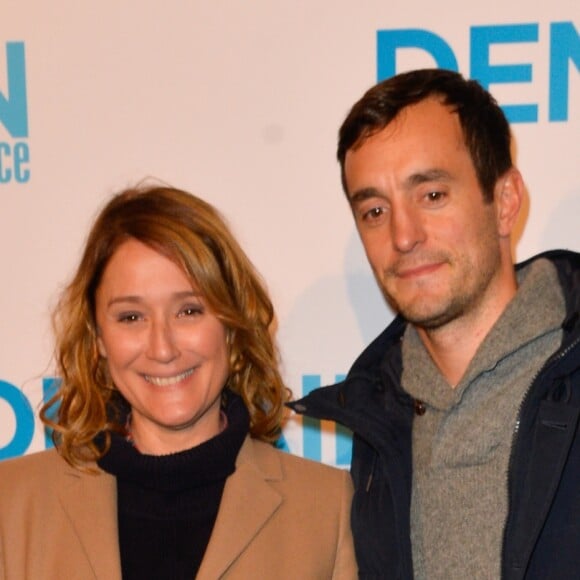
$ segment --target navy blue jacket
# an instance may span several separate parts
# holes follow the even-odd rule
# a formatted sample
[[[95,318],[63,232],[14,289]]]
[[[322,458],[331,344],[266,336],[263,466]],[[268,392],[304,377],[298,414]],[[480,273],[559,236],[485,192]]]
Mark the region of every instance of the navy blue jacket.
[[[580,320],[580,254],[556,250],[536,256],[550,259],[557,268],[566,300],[567,314],[563,323],[563,341],[557,352],[547,360],[528,390],[521,407],[517,431],[514,436],[509,467],[509,510],[504,532],[502,556],[502,579],[507,580],[539,580],[580,578]],[[360,578],[413,578],[410,532],[410,512],[412,469],[411,437],[413,417],[419,404],[403,391],[400,385],[401,368],[401,339],[407,322],[398,316],[359,357],[343,382],[316,390],[303,399],[290,405],[298,412],[315,418],[335,420],[353,431],[353,454],[351,472],[355,487],[352,509],[352,521]]]

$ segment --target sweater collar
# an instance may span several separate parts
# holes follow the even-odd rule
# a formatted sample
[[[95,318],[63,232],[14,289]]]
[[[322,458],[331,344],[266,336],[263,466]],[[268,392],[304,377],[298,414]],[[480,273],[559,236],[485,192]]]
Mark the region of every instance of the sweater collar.
[[[474,380],[483,373],[491,371],[502,359],[540,337],[561,327],[565,314],[565,301],[554,266],[548,260],[539,259],[518,271],[518,291],[481,344],[458,385],[452,390],[428,354],[415,328],[411,324],[406,327],[403,343],[403,361],[413,361],[403,369],[403,386],[412,396],[440,409],[450,408],[460,402],[465,391]]]
[[[249,414],[240,396],[228,391],[225,399],[224,410],[228,421],[226,429],[214,437],[190,449],[176,453],[158,456],[141,454],[128,440],[116,433],[111,433],[111,445],[109,451],[98,461],[98,465],[105,471],[117,477],[119,481],[132,482],[148,488],[169,491],[177,491],[210,483],[225,478],[235,470],[235,461],[241,445],[249,430]]]

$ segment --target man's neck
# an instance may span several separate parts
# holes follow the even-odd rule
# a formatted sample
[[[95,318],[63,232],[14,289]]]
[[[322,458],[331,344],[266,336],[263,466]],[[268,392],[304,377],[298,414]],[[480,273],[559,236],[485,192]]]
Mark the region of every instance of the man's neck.
[[[505,277],[501,284],[497,284],[487,292],[488,299],[483,301],[461,316],[436,329],[417,328],[418,333],[426,349],[437,366],[452,388],[456,387],[465,373],[470,363],[484,339],[500,317],[508,304],[517,292],[517,282],[512,269],[511,275]]]

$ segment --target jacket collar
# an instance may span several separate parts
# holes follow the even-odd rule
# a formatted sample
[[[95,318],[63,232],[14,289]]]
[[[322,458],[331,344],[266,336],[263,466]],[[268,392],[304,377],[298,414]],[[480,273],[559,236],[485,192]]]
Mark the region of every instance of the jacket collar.
[[[407,322],[399,316],[371,343],[355,361],[345,380],[330,386],[317,389],[301,399],[287,404],[297,413],[320,419],[333,420],[345,426],[360,436],[378,450],[384,443],[386,434],[392,429],[385,414],[397,413],[401,405],[394,405],[394,399],[408,409],[412,409],[413,401],[400,387],[401,357],[400,342]]]
[[[580,336],[580,253],[560,249],[543,252],[515,265],[516,270],[523,269],[534,261],[542,258],[551,261],[556,268],[566,303],[566,317],[563,323],[565,335],[562,348],[565,348]],[[397,316],[389,326],[371,343],[355,361],[347,377],[366,374],[374,375],[378,374],[378,369],[383,362],[388,349],[402,339],[407,323],[401,316]]]
[[[283,480],[281,461],[276,452],[268,446],[257,444],[248,436],[240,449],[236,464],[236,471],[227,480],[212,534],[197,577],[198,580],[214,580],[223,576],[252,542],[266,523],[278,509],[283,501],[281,495],[271,486],[270,482]]]
[[[121,571],[118,538],[116,504],[116,483],[115,478],[108,474],[100,471],[96,474],[86,474],[66,464],[62,476],[62,483],[59,487],[59,500],[68,518],[78,537],[87,558],[94,573],[94,579],[121,580]]]
[[[406,405],[412,405],[412,399],[400,389],[400,342],[407,324],[404,318],[397,316],[393,321],[361,354],[355,361],[345,380],[332,386],[316,390],[305,397],[287,405],[297,412],[317,418],[334,420],[346,426],[369,441],[376,436],[372,419],[385,421],[384,410],[389,401],[376,405],[376,399],[385,388],[384,383],[391,389],[395,398]],[[524,268],[536,259],[545,258],[551,261],[557,269],[566,302],[567,315],[563,324],[564,338],[560,353],[577,341],[580,336],[580,253],[563,250],[552,250],[540,254],[516,265],[516,269]],[[364,406],[364,418],[360,414],[360,406]],[[568,360],[569,364],[578,364],[573,361]]]
[[[553,263],[557,270],[566,303],[566,319],[564,320],[563,327],[565,334],[562,347],[566,348],[570,343],[575,342],[580,333],[580,253],[564,250],[553,250],[541,253],[517,265],[517,269],[524,268],[533,261],[542,258],[548,259]]]
[[[272,487],[271,482],[283,480],[283,473],[280,458],[270,446],[258,444],[247,436],[236,459],[236,471],[227,479],[214,528],[197,577],[198,580],[214,580],[223,576],[260,532],[266,522],[279,509],[283,497]],[[121,580],[116,504],[116,479],[101,470],[96,475],[84,473],[66,464],[59,487],[59,500],[81,544],[96,579]]]

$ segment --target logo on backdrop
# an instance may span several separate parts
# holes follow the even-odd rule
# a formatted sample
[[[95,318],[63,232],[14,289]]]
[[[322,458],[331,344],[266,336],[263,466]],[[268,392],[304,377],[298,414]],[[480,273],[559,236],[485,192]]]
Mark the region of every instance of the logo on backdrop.
[[[323,461],[322,444],[323,436],[322,421],[308,417],[303,417],[302,422],[303,452],[303,456],[316,461]],[[333,447],[331,457],[328,458],[329,463],[338,466],[350,466],[352,453],[352,433],[344,427],[338,424],[332,424],[328,426],[335,432],[331,442]],[[311,391],[322,386],[322,379],[321,375],[308,374],[302,376],[302,396],[308,395]],[[338,374],[333,378],[337,382],[344,380],[345,375]]]
[[[580,36],[573,22],[554,22],[549,24],[549,35],[542,34],[541,40],[538,23],[502,25],[474,26],[470,28],[470,78],[475,79],[489,91],[490,85],[505,84],[530,83],[539,95],[549,94],[545,111],[538,102],[510,104],[499,103],[511,123],[535,123],[542,119],[551,122],[567,121],[570,114],[570,104],[578,105],[579,99],[570,99],[570,76],[580,70]],[[451,45],[437,33],[424,29],[377,30],[377,81],[393,76],[397,71],[397,54],[405,49],[418,50],[431,56],[437,67],[459,71],[458,61]],[[541,52],[548,62],[548,87],[540,86],[534,71],[538,68],[538,63],[526,62],[506,64],[493,64],[490,54],[496,45],[541,44]]]
[[[0,402],[6,403],[15,417],[15,430],[10,440],[4,446],[0,441],[0,460],[24,455],[28,450],[32,442],[37,424],[33,407],[29,399],[16,385],[0,379]],[[323,437],[321,421],[309,418],[304,418],[302,431],[304,456],[317,461],[322,461],[322,443]],[[346,429],[338,425],[335,428],[334,439],[333,456],[329,458],[330,462],[338,466],[350,466],[352,447],[351,433]],[[321,386],[321,375],[302,375],[302,395],[306,395],[314,389]],[[59,384],[59,380],[52,377],[44,377],[42,381],[42,387],[43,403],[51,398]],[[50,432],[44,428],[44,445],[47,449],[53,446]],[[289,452],[291,451],[283,434],[275,446]],[[339,381],[343,379],[345,375],[336,375],[335,380]]]
[[[30,170],[29,166],[30,154],[28,140],[29,133],[28,118],[25,52],[24,42],[6,42],[5,47],[5,58],[2,58],[2,51],[0,45],[0,185],[11,183],[27,183],[30,178]]]
[[[13,435],[7,443],[0,446],[0,460],[19,456],[25,454],[31,444],[35,430],[35,412],[29,399],[16,385],[0,379],[0,402],[7,404],[15,419],[15,427]],[[47,401],[53,395],[58,384],[58,379],[47,377],[42,378],[43,400]],[[51,434],[45,429],[45,448],[52,447]]]

